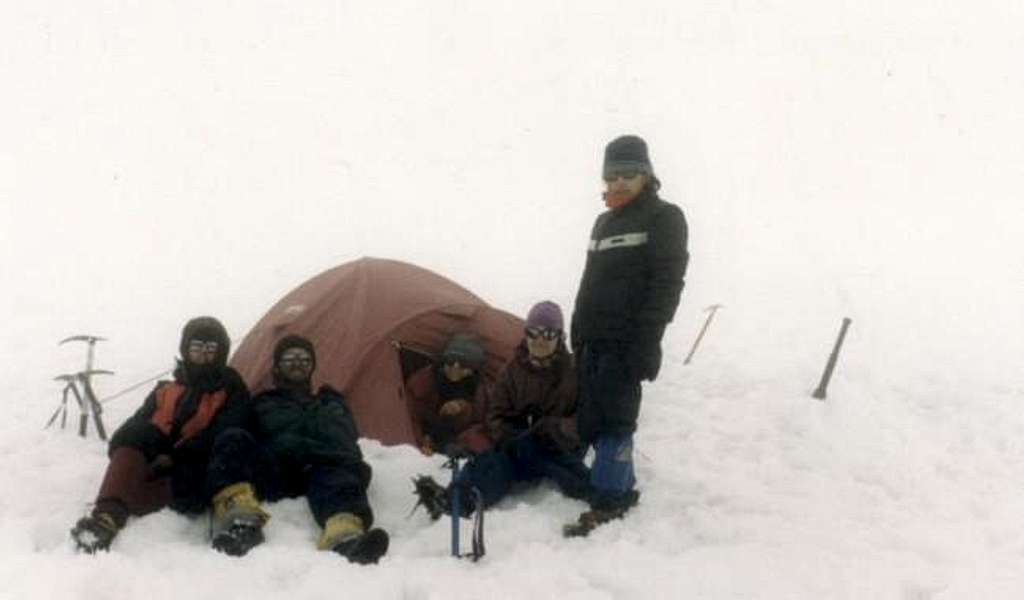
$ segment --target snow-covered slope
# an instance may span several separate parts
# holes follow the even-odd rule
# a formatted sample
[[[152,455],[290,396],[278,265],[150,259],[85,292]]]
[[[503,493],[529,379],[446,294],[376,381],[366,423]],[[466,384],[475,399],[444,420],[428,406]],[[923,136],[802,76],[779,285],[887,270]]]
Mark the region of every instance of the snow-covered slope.
[[[455,2],[303,3],[110,2],[94,6],[47,0],[0,6],[5,92],[0,99],[0,462],[0,598],[481,598],[1018,598],[1024,591],[1024,490],[1024,389],[1019,366],[1024,350],[1024,232],[1023,80],[1019,77],[1024,11],[1018,2],[842,3],[519,2],[502,7]],[[410,477],[421,472],[446,477],[439,460],[363,441],[375,473],[371,501],[394,543],[378,567],[356,568],[313,549],[316,531],[302,500],[273,504],[267,543],[240,561],[207,548],[205,524],[166,511],[131,523],[107,555],[73,554],[66,531],[88,508],[106,461],[102,443],[43,426],[60,399],[54,375],[81,368],[82,348],[56,344],[76,332],[105,335],[96,365],[118,373],[96,384],[104,396],[170,367],[182,323],[199,313],[219,316],[237,341],[284,292],[323,269],[367,254],[411,261],[450,276],[498,306],[520,313],[544,297],[571,306],[598,197],[602,144],[624,131],[646,136],[665,197],[682,205],[690,221],[692,263],[682,305],[665,341],[666,364],[657,383],[647,386],[637,447],[642,503],[626,518],[583,540],[562,540],[558,529],[584,507],[544,487],[507,500],[487,516],[488,558],[476,565],[448,558],[448,525],[413,513]],[[854,319],[827,402],[809,398],[843,316]],[[724,304],[692,365],[681,363],[711,303]],[[142,401],[145,388],[107,404],[109,426],[119,423]]]

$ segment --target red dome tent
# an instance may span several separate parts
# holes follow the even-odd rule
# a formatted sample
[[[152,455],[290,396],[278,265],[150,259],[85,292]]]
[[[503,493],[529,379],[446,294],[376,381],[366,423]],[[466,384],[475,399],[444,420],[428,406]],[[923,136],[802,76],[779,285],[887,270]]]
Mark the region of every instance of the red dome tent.
[[[414,435],[405,397],[404,380],[440,352],[451,333],[468,332],[476,334],[486,350],[487,362],[482,375],[490,381],[511,357],[522,335],[523,321],[507,313],[489,306],[480,298],[448,279],[417,266],[392,260],[363,258],[329,270],[305,282],[276,303],[245,337],[230,361],[254,392],[270,387],[272,350],[278,339],[291,332],[311,339],[317,351],[316,384],[327,383],[345,393],[362,435],[389,444],[414,443]]]

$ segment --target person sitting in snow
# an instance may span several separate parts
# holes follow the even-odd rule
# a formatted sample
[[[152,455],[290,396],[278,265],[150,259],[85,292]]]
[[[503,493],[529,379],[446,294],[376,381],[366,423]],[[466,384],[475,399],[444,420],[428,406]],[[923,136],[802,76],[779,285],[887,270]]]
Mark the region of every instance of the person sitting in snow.
[[[532,307],[526,321],[525,334],[512,361],[504,368],[490,392],[486,421],[489,434],[497,444],[495,448],[470,459],[454,484],[461,490],[478,489],[485,508],[499,501],[509,492],[513,482],[536,482],[545,478],[554,482],[567,496],[587,500],[592,492],[589,469],[585,466],[575,424],[576,394],[576,377],[572,358],[565,346],[562,311],[557,304],[545,300]],[[428,476],[420,476],[415,481],[416,493],[434,520],[450,511],[450,488],[446,489]],[[463,517],[475,509],[470,493],[460,493]]]
[[[317,363],[314,347],[307,338],[288,334],[275,345],[272,370],[275,386],[254,396],[251,429],[259,446],[253,464],[258,474],[254,477],[258,495],[268,501],[305,495],[315,520],[322,528],[317,545],[319,549],[337,552],[353,563],[376,563],[389,547],[389,535],[381,529],[370,529],[375,517],[366,497],[372,469],[364,460],[357,442],[359,431],[341,393],[325,385],[313,393],[311,379]]]
[[[469,334],[458,333],[449,339],[436,363],[423,368],[410,376],[406,384],[409,405],[418,446],[424,454],[462,452],[479,453],[493,446],[483,427],[484,387],[479,373],[485,362],[485,352],[477,339]]]
[[[238,373],[226,365],[230,342],[223,325],[213,317],[199,317],[188,321],[183,330],[179,347],[181,356],[171,382],[161,381],[145,400],[141,408],[115,431],[109,445],[109,462],[91,514],[79,520],[70,532],[77,548],[88,553],[107,549],[131,516],[142,516],[167,506],[187,514],[200,514],[212,506],[218,523],[240,523],[238,533],[243,536],[258,536],[266,514],[260,511],[251,486],[241,466],[244,460],[239,454],[238,437],[248,435],[244,430],[248,417],[249,392]],[[236,540],[214,537],[214,547],[229,554],[236,554]]]

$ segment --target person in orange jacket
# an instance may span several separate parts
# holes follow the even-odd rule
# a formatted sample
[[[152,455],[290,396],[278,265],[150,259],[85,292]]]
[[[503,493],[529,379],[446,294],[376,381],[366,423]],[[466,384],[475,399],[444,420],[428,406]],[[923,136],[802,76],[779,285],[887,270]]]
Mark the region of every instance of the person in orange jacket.
[[[109,549],[116,536],[132,516],[140,516],[168,507],[186,514],[201,514],[212,507],[220,535],[214,535],[213,547],[228,554],[239,555],[263,539],[261,528],[268,515],[260,510],[251,483],[244,478],[244,458],[239,455],[238,438],[249,435],[244,431],[249,417],[249,393],[240,375],[226,364],[231,342],[222,324],[212,317],[200,317],[190,320],[183,329],[179,347],[181,355],[172,381],[160,381],[136,412],[114,432],[109,445],[109,462],[92,511],[74,525],[70,533],[78,550],[88,553]]]

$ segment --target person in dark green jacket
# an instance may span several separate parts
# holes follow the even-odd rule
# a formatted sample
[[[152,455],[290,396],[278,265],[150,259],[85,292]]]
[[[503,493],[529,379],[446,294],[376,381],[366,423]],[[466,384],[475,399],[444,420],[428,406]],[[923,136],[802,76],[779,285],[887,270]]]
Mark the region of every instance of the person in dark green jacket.
[[[384,530],[371,527],[375,518],[366,494],[372,472],[365,460],[357,443],[359,435],[352,415],[341,393],[325,385],[314,392],[310,382],[317,363],[312,342],[300,336],[290,335],[278,341],[273,354],[273,374],[275,386],[256,395],[253,399],[251,431],[261,448],[254,480],[258,495],[265,500],[272,501],[287,497],[306,496],[315,520],[322,528],[317,548],[338,552],[354,563],[375,563],[387,550],[390,538]]]

